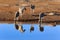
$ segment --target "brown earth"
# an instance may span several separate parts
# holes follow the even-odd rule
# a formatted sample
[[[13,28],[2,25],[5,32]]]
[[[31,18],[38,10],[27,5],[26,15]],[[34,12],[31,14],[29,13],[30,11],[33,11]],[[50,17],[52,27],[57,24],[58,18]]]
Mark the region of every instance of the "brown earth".
[[[17,9],[23,5],[31,6],[29,5],[31,4],[35,5],[35,9],[33,14],[32,12],[32,11],[30,7],[26,7],[26,9],[28,10],[24,11],[22,19],[20,16],[19,20],[22,21],[27,21],[25,22],[29,21],[33,21],[36,22],[34,21],[38,22],[39,18],[38,16],[36,17],[31,15],[35,15],[34,14],[37,15],[42,12],[57,12],[57,14],[60,14],[60,0],[49,0],[51,1],[47,0],[43,1],[45,0],[41,1],[43,0],[34,0],[36,1],[30,0],[30,2],[28,3],[22,0],[0,0],[0,21],[14,21],[15,15],[15,13],[19,10]],[[43,22],[47,22],[60,21],[60,16],[45,16],[43,20]]]

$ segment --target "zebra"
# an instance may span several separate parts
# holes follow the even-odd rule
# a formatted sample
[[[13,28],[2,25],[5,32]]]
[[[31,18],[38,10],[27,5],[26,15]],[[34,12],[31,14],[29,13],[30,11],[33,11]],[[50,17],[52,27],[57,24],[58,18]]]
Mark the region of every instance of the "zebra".
[[[25,9],[26,11],[26,7],[23,7],[19,8],[19,9],[15,14],[15,20],[19,20],[18,19],[20,15],[21,18],[24,11]]]
[[[20,32],[25,32],[25,28],[24,30],[22,25],[19,26],[16,21],[15,23],[15,28],[18,30],[20,30]]]

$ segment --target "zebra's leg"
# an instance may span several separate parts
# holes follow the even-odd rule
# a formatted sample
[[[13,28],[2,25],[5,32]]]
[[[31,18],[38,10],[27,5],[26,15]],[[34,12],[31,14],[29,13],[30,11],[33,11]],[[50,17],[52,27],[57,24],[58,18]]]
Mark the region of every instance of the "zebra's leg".
[[[17,12],[16,11],[14,20],[17,21],[18,21],[19,16],[19,12]]]
[[[44,15],[39,14],[39,29],[42,33],[44,31],[44,27],[42,25],[42,19]]]

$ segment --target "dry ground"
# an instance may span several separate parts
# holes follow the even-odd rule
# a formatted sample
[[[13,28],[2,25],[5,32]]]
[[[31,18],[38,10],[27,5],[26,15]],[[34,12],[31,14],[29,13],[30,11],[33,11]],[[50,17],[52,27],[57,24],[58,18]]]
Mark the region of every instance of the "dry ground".
[[[15,12],[17,12],[19,7],[24,4],[29,5],[32,4],[36,6],[34,11],[36,12],[32,13],[32,11],[30,7],[26,7],[27,9],[28,10],[24,11],[22,19],[20,16],[19,20],[36,20],[34,19],[38,20],[38,17],[31,16],[33,15],[31,14],[36,14],[37,15],[41,12],[53,12],[54,11],[55,12],[60,12],[60,1],[58,0],[49,0],[51,1],[47,0],[43,1],[42,0],[38,0],[34,1],[30,0],[30,3],[28,4],[29,3],[22,1],[24,0],[19,1],[21,0],[0,0],[0,21],[4,20],[3,21],[5,20],[6,22],[7,20],[10,21],[8,20],[13,21],[14,20]],[[46,16],[44,19],[44,21],[49,21],[60,20],[60,16]],[[57,13],[59,14],[60,14],[60,13]],[[19,3],[18,4],[18,2],[19,2]]]

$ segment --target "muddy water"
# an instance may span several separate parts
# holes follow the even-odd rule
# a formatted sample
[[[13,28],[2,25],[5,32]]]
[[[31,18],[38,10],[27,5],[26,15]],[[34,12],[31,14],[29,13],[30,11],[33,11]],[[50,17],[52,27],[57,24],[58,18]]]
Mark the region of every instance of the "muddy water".
[[[27,30],[23,33],[22,33],[18,30],[16,30],[14,24],[7,24],[5,23],[1,24],[0,22],[0,40],[60,40],[60,25],[58,25],[55,27],[45,25],[44,28],[45,29],[44,32],[40,32],[38,28],[38,25],[36,24],[34,24],[34,28],[35,28],[33,32],[30,32],[30,28],[31,24],[23,24],[23,28]]]

